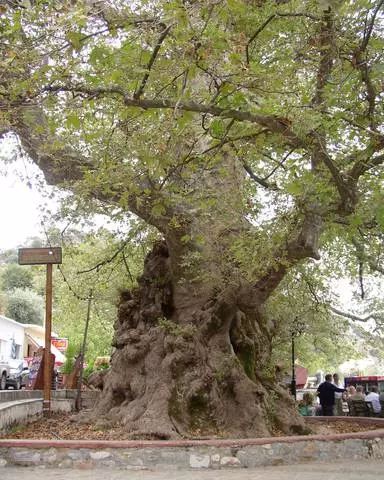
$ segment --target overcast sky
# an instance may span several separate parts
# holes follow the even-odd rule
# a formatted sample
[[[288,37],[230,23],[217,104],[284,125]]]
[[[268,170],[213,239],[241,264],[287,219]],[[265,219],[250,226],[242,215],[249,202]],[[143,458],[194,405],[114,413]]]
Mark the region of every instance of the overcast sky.
[[[0,250],[12,248],[23,244],[28,237],[42,234],[41,223],[41,217],[39,207],[43,206],[45,202],[44,197],[38,191],[35,185],[28,186],[28,178],[37,174],[37,169],[26,161],[20,158],[15,162],[6,164],[3,160],[11,157],[12,149],[8,142],[2,141],[0,144]]]
[[[0,176],[0,224],[1,228],[0,241],[0,249],[8,249],[22,244],[27,237],[39,235],[40,231],[38,207],[42,200],[39,194],[35,191],[30,189],[24,184],[14,175],[6,177]]]

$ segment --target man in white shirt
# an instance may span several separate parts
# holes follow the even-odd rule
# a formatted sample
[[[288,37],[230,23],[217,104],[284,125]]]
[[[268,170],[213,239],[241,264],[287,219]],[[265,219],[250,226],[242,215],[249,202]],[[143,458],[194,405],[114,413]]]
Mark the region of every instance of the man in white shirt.
[[[378,391],[378,387],[375,386],[371,387],[370,392],[366,395],[365,400],[366,402],[370,402],[372,403],[372,407],[375,414],[379,414],[381,411],[380,397]]]
[[[343,411],[342,404],[342,392],[336,392],[334,393],[335,397],[335,403],[333,408],[333,412],[335,416],[341,416],[345,415]],[[344,386],[339,384],[339,376],[336,372],[334,375],[333,373],[333,384],[337,387],[344,390]]]

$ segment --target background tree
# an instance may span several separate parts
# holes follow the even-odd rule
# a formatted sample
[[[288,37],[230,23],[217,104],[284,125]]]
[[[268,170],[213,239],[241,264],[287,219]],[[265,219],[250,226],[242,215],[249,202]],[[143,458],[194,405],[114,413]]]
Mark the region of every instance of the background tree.
[[[97,356],[110,355],[112,350],[111,344],[113,333],[113,326],[116,316],[119,291],[133,286],[140,271],[144,255],[149,247],[145,245],[150,241],[142,236],[142,226],[131,224],[131,230],[128,236],[116,232],[117,224],[114,231],[108,231],[103,228],[93,229],[88,228],[86,234],[67,224],[63,229],[55,228],[47,228],[45,237],[35,237],[27,240],[23,248],[42,247],[49,245],[61,246],[63,250],[63,264],[54,269],[53,330],[61,336],[68,337],[75,350],[71,346],[73,355],[77,355],[83,340],[89,293],[92,289],[92,304],[86,351],[86,361],[91,368],[94,360]],[[2,276],[12,290],[3,294],[4,310],[8,296],[12,297],[11,308],[6,311],[26,318],[29,313],[25,306],[26,298],[31,296],[30,290],[24,295],[13,295],[13,288],[18,285],[26,288],[25,277],[29,280],[28,284],[41,298],[40,303],[45,301],[46,270],[44,266],[20,266],[14,263],[9,263],[4,267]],[[23,323],[41,323],[41,318],[36,322],[34,314],[29,320],[25,318]],[[140,244],[135,246],[128,241],[133,238],[140,239]],[[46,218],[47,224],[51,225],[55,222],[55,218]],[[13,249],[9,251],[16,254],[18,249]],[[33,294],[34,301],[37,296]]]
[[[44,321],[44,300],[35,289],[34,275],[39,269],[29,269],[14,263],[7,263],[4,268],[1,268],[2,310],[5,315],[21,323],[30,323],[42,325]]]
[[[44,299],[34,291],[29,289],[23,289],[17,288],[8,293],[6,301],[5,314],[8,317],[13,319],[18,322],[26,324],[33,323],[31,324],[43,325],[44,321]]]
[[[7,249],[5,250],[0,250],[0,261],[2,265],[8,264],[9,263],[17,263],[17,251],[14,249]]]
[[[337,250],[340,264],[359,260],[361,276],[367,264],[381,270],[383,211],[380,198],[383,179],[382,83],[383,41],[381,35],[381,1],[268,1],[192,2],[155,0],[141,3],[114,2],[36,3],[30,8],[3,7],[3,59],[1,132],[16,134],[21,147],[43,171],[47,181],[74,191],[74,207],[87,211],[93,198],[96,210],[127,221],[133,213],[158,232],[158,239],[144,262],[144,271],[135,290],[122,292],[113,343],[116,348],[102,398],[93,418],[122,422],[130,434],[166,438],[202,432],[233,436],[267,435],[275,426],[285,432],[296,431],[300,423],[288,394],[276,381],[272,359],[273,338],[290,319],[267,313],[274,295],[284,295],[284,280],[304,264],[321,269],[316,262]]]
[[[134,247],[125,239],[123,240],[113,233],[100,229],[97,234],[83,234],[81,240],[61,243],[63,247],[63,263],[56,275],[54,294],[54,306],[53,327],[62,336],[70,338],[71,342],[77,345],[82,345],[87,313],[88,296],[92,290],[91,318],[88,331],[88,339],[86,347],[86,361],[91,367],[96,356],[110,355],[112,351],[111,343],[113,335],[113,326],[116,316],[119,292],[135,285],[140,266],[143,258],[142,247]],[[51,242],[51,236],[49,236],[50,244],[60,244]]]
[[[24,267],[16,264],[8,264],[2,272],[1,277],[1,286],[4,291],[8,291],[16,289],[32,289],[33,277],[32,272]]]

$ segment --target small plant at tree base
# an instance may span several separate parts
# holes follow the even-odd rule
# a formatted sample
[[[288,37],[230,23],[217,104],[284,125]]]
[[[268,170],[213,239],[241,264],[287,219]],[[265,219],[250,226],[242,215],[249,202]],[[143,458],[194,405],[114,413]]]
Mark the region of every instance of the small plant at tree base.
[[[65,353],[66,360],[65,361],[60,368],[60,373],[63,374],[70,374],[73,370],[75,364],[76,358],[80,351],[80,350],[79,346],[75,343],[71,343],[71,341],[68,342],[68,347]]]

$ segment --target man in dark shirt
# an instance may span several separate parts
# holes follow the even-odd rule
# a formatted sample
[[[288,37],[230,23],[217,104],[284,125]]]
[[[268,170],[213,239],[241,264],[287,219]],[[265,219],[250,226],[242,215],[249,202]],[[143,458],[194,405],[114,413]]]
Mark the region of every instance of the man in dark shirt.
[[[344,392],[346,389],[336,387],[332,382],[332,374],[326,374],[324,382],[320,384],[317,390],[317,394],[319,398],[322,409],[322,416],[333,416],[333,408],[335,401],[335,392]]]

